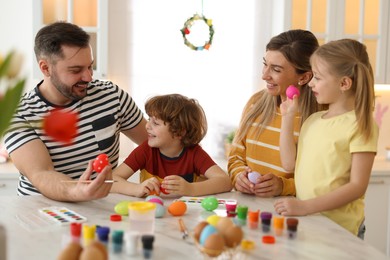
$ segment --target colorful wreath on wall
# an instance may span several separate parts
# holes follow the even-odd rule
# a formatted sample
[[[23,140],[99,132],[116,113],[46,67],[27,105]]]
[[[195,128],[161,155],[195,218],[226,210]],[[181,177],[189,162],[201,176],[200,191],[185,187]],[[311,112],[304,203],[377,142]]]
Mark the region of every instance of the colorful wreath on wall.
[[[191,49],[196,51],[200,51],[205,50],[203,49],[209,50],[210,46],[211,46],[214,34],[214,29],[212,24],[212,20],[205,17],[202,15],[196,14],[185,21],[184,26],[181,30],[184,41],[184,44],[188,46]],[[191,32],[191,28],[197,21],[203,21],[208,27],[208,38],[204,43],[203,45],[195,46],[188,38],[192,31]]]

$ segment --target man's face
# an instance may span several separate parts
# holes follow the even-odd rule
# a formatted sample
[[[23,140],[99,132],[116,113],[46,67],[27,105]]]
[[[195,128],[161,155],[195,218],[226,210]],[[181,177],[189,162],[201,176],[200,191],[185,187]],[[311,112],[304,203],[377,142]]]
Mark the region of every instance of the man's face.
[[[64,46],[62,47],[65,58],[57,60],[56,64],[51,64],[49,72],[50,72],[50,82],[63,97],[63,99],[69,102],[81,99],[86,96],[88,83],[92,81],[93,71],[92,69],[93,61],[92,51],[90,47],[84,48]]]

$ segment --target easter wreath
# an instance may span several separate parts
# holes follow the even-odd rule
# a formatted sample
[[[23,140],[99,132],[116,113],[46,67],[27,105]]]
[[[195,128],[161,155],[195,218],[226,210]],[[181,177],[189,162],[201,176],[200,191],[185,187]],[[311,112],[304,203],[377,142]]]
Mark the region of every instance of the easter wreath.
[[[188,46],[191,49],[196,51],[205,50],[203,49],[209,50],[210,47],[212,43],[214,33],[214,29],[212,24],[212,20],[205,17],[202,15],[196,14],[185,21],[184,26],[181,30],[184,41],[184,44]],[[208,26],[209,32],[209,37],[207,41],[205,41],[204,45],[200,46],[196,46],[187,39],[187,34],[188,36],[191,32],[191,28],[195,21],[199,21],[197,20],[203,21]]]

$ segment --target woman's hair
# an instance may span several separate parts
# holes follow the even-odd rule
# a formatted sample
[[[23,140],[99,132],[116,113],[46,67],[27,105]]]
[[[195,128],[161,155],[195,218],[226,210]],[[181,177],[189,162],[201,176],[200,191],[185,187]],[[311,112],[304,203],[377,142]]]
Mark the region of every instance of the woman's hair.
[[[357,122],[358,131],[363,134],[367,141],[373,132],[373,118],[372,113],[374,109],[375,100],[374,83],[374,77],[373,70],[370,63],[368,54],[365,45],[353,39],[340,39],[342,40],[332,41],[323,45],[313,54],[313,58],[318,58],[328,64],[328,67],[331,73],[341,77],[345,76],[350,78],[352,81],[352,85],[350,89],[355,97],[355,102],[354,106]]]
[[[317,38],[309,31],[298,29],[294,30],[290,30],[273,37],[266,46],[266,51],[279,51],[295,69],[297,74],[301,74],[311,71],[310,57],[318,47],[319,45]],[[278,107],[281,102],[280,96],[273,96],[266,91],[268,90],[263,90],[254,94],[244,109],[243,115],[236,136],[239,141],[244,139],[250,127],[256,119],[260,117],[259,126],[257,134],[258,135],[262,132],[265,126],[268,125],[275,115]],[[299,99],[301,118],[301,124],[313,113],[320,110],[315,98],[307,84],[301,85],[301,94]]]
[[[39,30],[35,38],[35,43],[34,50],[36,57],[37,61],[43,58],[49,59],[51,62],[55,63],[57,58],[63,58],[64,56],[62,49],[62,45],[81,47],[79,48],[84,48],[89,47],[90,35],[77,25],[70,23],[62,21],[58,21],[46,26]]]
[[[198,144],[203,139],[207,132],[207,120],[203,109],[195,99],[191,99],[179,94],[169,94],[167,95],[155,96],[147,100],[145,107],[145,112],[151,117],[155,117],[169,124],[169,130],[172,134],[172,136],[181,136],[182,144],[186,147]]]

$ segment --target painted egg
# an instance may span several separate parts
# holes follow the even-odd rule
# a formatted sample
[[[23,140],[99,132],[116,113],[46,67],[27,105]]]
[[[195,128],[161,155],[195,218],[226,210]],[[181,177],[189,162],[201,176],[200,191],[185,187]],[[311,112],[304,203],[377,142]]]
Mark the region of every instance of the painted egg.
[[[162,218],[165,214],[166,210],[165,206],[162,205],[158,203],[155,203],[156,205],[155,217],[158,218]]]
[[[161,197],[160,197],[157,195],[148,195],[145,199],[145,201],[149,201],[151,199],[156,198],[162,200]]]
[[[105,154],[101,154],[96,157],[96,158],[93,162],[93,168],[95,172],[100,173],[109,163],[108,156]]]
[[[208,217],[207,217],[206,221],[211,225],[215,227],[216,227],[218,222],[219,222],[220,218],[220,216],[216,215],[212,215]]]
[[[174,216],[179,216],[184,215],[187,209],[187,206],[185,202],[181,201],[174,201],[169,205],[168,210],[169,213]]]
[[[117,203],[114,208],[114,211],[118,214],[123,216],[127,216],[128,214],[128,203],[129,205],[130,201],[122,201],[118,203]]]
[[[300,92],[298,88],[293,85],[290,85],[286,90],[286,94],[289,99],[294,99],[292,98],[296,95],[298,97],[300,96]]]
[[[218,206],[218,200],[214,197],[207,197],[202,200],[201,205],[204,209],[208,211],[212,211],[216,209]]]
[[[204,227],[200,235],[199,242],[203,247],[204,245],[204,244],[207,238],[212,234],[217,233],[217,231],[215,227],[211,225],[208,225]]]
[[[257,181],[258,177],[262,176],[260,174],[260,173],[253,171],[249,173],[248,172],[248,177],[249,181],[253,183],[254,185]]]
[[[200,235],[202,231],[205,226],[209,225],[208,222],[204,221],[199,222],[195,227],[194,230],[194,237],[199,243]]]
[[[148,200],[147,201],[160,204],[160,205],[164,205],[164,203],[162,199],[160,198],[151,198]]]

